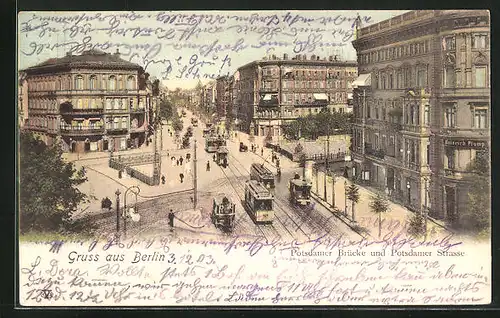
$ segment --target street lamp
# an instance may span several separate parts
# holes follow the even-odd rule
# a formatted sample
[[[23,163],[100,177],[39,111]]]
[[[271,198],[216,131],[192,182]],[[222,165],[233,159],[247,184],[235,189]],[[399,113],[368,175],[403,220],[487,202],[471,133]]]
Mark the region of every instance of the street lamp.
[[[411,194],[410,187],[411,189],[410,182],[408,179],[406,184],[407,190],[407,194],[408,204],[410,207],[411,199]]]
[[[427,203],[428,197],[428,178],[426,177],[424,177],[424,184],[425,190],[424,199],[424,209],[423,209],[425,220],[424,226],[425,234],[425,240],[427,239],[427,235],[428,231],[427,232],[428,226],[428,201]]]
[[[116,228],[117,236],[120,230],[119,222],[120,218],[120,214],[119,210],[120,204],[119,205],[120,195],[121,193],[118,188],[115,193],[116,197]]]
[[[124,233],[126,236],[126,232],[127,218],[131,217],[132,214],[137,213],[137,197],[140,192],[140,188],[137,186],[131,186],[125,190],[124,197],[124,203],[123,216],[122,214],[124,225]],[[129,207],[131,208],[127,210],[127,195],[129,191],[132,191],[135,195],[135,203],[134,207]],[[134,192],[133,189],[137,189]]]
[[[347,218],[347,180],[344,181],[344,185],[345,201],[345,206],[344,213]],[[353,219],[354,221],[354,218]]]

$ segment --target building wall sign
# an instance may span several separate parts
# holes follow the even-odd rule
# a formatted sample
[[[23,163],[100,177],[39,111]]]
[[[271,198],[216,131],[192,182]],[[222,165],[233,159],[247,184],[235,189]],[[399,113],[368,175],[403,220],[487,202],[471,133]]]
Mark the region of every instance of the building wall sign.
[[[480,149],[484,149],[487,147],[487,143],[484,141],[480,141],[464,139],[459,140],[455,139],[451,140],[452,139],[445,139],[444,144],[445,142],[445,146],[459,148]]]

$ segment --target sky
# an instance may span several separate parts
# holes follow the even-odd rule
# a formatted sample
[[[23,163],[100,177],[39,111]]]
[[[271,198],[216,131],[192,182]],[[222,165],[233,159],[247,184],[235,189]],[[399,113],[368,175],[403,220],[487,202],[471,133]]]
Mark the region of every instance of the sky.
[[[23,69],[40,63],[50,58],[63,57],[70,50],[75,56],[88,49],[96,49],[113,54],[119,49],[121,58],[139,64],[170,89],[181,88],[192,88],[200,81],[205,83],[219,76],[234,73],[240,66],[273,54],[280,57],[286,53],[290,58],[298,54],[322,56],[337,55],[343,60],[356,60],[356,53],[350,42],[354,39],[354,24],[359,13],[362,28],[408,11],[336,11],[203,11],[75,12],[21,12],[18,16],[18,69]]]

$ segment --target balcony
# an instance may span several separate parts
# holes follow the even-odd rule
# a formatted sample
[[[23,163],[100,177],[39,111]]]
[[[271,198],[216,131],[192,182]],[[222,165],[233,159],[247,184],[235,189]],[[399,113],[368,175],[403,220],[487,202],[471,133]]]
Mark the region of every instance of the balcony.
[[[454,169],[446,168],[445,168],[443,172],[443,176],[446,178],[456,180],[460,180],[465,179],[473,175],[473,173],[466,171],[462,171]]]
[[[62,126],[61,125],[60,130],[61,135],[80,135],[78,136],[86,135],[100,135],[104,134],[104,128],[100,127],[99,128],[95,128],[88,126],[76,126],[74,127]]]
[[[145,112],[145,108],[131,108],[129,112],[132,113],[143,113]]]
[[[106,130],[108,134],[126,134],[128,131],[129,130],[128,127],[107,127]]]
[[[278,89],[277,87],[265,88],[261,87],[259,90],[260,93],[278,93]]]
[[[384,159],[385,157],[385,151],[382,149],[374,149],[370,147],[365,147],[365,154],[368,156],[372,156],[379,159]]]
[[[100,108],[90,108],[82,109],[78,108],[66,109],[61,109],[60,111],[61,115],[91,115],[102,114],[104,110],[101,106]]]
[[[146,125],[144,125],[140,127],[130,127],[130,132],[133,133],[142,132],[146,131]]]
[[[328,105],[328,101],[326,100],[321,100],[307,101],[303,101],[301,102],[297,100],[294,105],[294,106],[298,108],[309,107],[325,107]]]

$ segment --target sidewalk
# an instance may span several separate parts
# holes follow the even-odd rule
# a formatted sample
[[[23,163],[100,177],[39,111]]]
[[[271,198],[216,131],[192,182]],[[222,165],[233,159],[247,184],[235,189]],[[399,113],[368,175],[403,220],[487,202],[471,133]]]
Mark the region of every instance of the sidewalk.
[[[314,199],[334,213],[340,219],[346,223],[350,223],[350,227],[357,231],[364,232],[372,238],[378,238],[379,224],[378,216],[372,212],[369,206],[371,198],[377,194],[362,186],[359,186],[360,201],[355,205],[355,222],[352,222],[352,203],[345,197],[345,181],[348,186],[353,183],[341,176],[335,176],[335,206],[337,212],[333,212],[332,200],[332,185],[331,178],[327,178],[327,199],[324,198],[324,173],[318,172],[318,178],[319,194],[316,188],[316,178],[313,177],[313,194]],[[415,214],[404,207],[393,202],[389,201],[389,208],[387,212],[382,215],[381,238],[389,234],[407,233],[407,222]],[[430,219],[428,221],[428,240],[451,234],[446,228]]]

